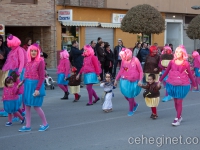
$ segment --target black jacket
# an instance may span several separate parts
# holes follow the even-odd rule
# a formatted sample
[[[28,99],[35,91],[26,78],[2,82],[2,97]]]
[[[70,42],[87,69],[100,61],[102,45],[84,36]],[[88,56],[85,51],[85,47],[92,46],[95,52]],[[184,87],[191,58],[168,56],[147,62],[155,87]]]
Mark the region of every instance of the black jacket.
[[[0,56],[1,54],[4,58],[5,59],[0,59],[0,69],[2,69],[4,64],[5,64],[9,51],[10,51],[9,48],[8,48],[2,44],[2,46],[0,48]]]
[[[71,48],[70,55],[70,61],[72,65],[73,66],[77,68],[81,68],[83,65],[83,58],[82,53],[83,55],[83,50],[84,49],[80,50],[77,48],[72,46]]]
[[[115,47],[114,50],[114,59],[115,61],[118,60],[119,52],[119,45]],[[123,45],[122,48],[125,48]]]
[[[104,48],[100,47],[99,46],[97,50],[98,60],[101,62],[105,62],[105,56],[106,54]]]
[[[113,50],[110,50],[110,54],[107,50],[105,50],[106,56],[105,62],[105,66],[110,66],[110,61],[113,65],[114,61],[114,55],[112,51]]]

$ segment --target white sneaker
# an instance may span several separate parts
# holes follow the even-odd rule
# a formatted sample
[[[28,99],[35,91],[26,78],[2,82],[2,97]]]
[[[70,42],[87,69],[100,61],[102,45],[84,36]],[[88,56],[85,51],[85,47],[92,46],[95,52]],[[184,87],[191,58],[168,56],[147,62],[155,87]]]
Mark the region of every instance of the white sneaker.
[[[179,122],[180,124],[183,119],[181,116],[179,120],[178,120]]]
[[[180,125],[179,119],[177,118],[175,118],[173,123],[172,124],[173,126],[177,126]]]

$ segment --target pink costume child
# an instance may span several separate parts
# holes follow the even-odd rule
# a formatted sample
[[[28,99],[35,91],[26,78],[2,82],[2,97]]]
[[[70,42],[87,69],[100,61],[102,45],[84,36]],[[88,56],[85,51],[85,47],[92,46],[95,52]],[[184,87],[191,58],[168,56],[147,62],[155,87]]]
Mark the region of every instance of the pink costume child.
[[[134,97],[135,97],[140,93],[142,84],[143,74],[142,68],[140,63],[138,59],[134,56],[132,56],[132,51],[128,49],[123,48],[119,54],[122,60],[120,69],[117,76],[116,77],[114,86],[118,85],[117,84],[117,81],[120,80],[120,88],[121,92],[125,97],[129,103],[129,111],[128,116],[132,116],[137,109],[139,105],[139,104],[136,103]],[[139,85],[141,86],[138,86]]]
[[[68,81],[64,80],[69,77],[70,73],[70,67],[69,54],[66,50],[62,50],[60,53],[60,59],[57,71],[58,77],[57,81],[58,85],[65,93],[63,98],[60,98],[63,100],[68,99],[69,92],[68,91]]]
[[[18,87],[17,86],[20,82],[20,78],[19,80],[20,75],[17,71],[13,71],[14,72],[11,72],[10,76],[13,78],[14,86]],[[24,86],[23,86],[19,89],[23,88],[23,91],[19,93],[21,93],[19,96],[20,101],[22,102],[22,95],[24,92]],[[11,120],[14,122],[18,122],[19,120],[19,119],[14,113],[14,118]],[[19,109],[18,111],[23,117],[25,114],[22,109]]]
[[[20,129],[19,130],[20,132],[31,131],[31,107],[32,105],[40,117],[42,121],[42,125],[40,125],[39,131],[46,131],[49,127],[48,123],[47,123],[45,115],[41,107],[42,105],[45,94],[44,80],[45,76],[45,66],[44,59],[40,57],[40,51],[37,46],[32,45],[30,46],[29,47],[27,53],[28,58],[28,62],[26,65],[25,70],[24,95],[24,99],[26,107],[26,126],[24,126]]]
[[[179,126],[182,120],[181,114],[182,112],[182,104],[183,100],[190,90],[190,81],[192,81],[193,86],[196,87],[196,82],[195,84],[194,79],[190,69],[190,65],[187,60],[188,58],[188,56],[185,48],[183,47],[185,46],[180,46],[176,48],[174,56],[174,60],[170,61],[170,62],[165,72],[160,79],[161,82],[168,74],[168,78],[166,81],[166,89],[169,94],[170,95],[174,98],[175,110],[176,108],[177,115],[172,124],[174,126]]]
[[[7,44],[9,48],[10,46],[11,50],[8,55],[6,62],[3,67],[2,70],[5,71],[9,71],[8,76],[9,76],[12,71],[18,71],[20,75],[20,80],[22,81],[24,78],[24,68],[27,62],[27,55],[25,50],[21,47],[20,46],[21,42],[18,37],[11,35],[13,34],[10,34],[7,39]],[[23,112],[25,108],[24,103],[23,102]]]
[[[167,46],[166,45],[163,49],[162,53],[160,58],[159,67],[162,71],[162,73],[163,75],[166,70],[168,66],[170,61],[173,60],[173,56],[174,57],[172,53],[171,47]],[[172,99],[173,99],[173,97],[169,95],[168,94],[167,90],[165,90],[166,92],[165,97],[161,100],[164,102],[166,102]],[[166,85],[166,81],[168,77],[169,76],[166,76],[163,81],[164,88]]]
[[[197,86],[197,90],[193,90],[195,93],[196,91],[199,92],[198,87],[199,84],[200,86],[200,56],[198,52],[196,51],[195,50],[192,54],[193,60],[194,58],[193,65],[195,74],[195,78]]]
[[[92,88],[93,84],[99,83],[100,78],[99,75],[101,72],[100,63],[99,63],[97,58],[94,54],[94,51],[90,45],[85,45],[84,48],[84,52],[83,54],[84,58],[84,62],[82,67],[79,73],[76,78],[79,79],[80,75],[80,74],[84,73],[84,84],[88,85],[87,86],[87,89],[89,98],[89,102],[85,105],[89,106],[94,104],[92,103],[95,103],[99,100],[100,100],[96,93]],[[92,96],[96,97],[94,98],[96,99],[92,102]]]
[[[22,117],[20,113],[18,111],[20,108],[21,104],[21,100],[19,98],[19,94],[21,94],[23,93],[23,89],[22,82],[18,84],[14,84],[13,78],[10,76],[5,79],[5,87],[3,89],[3,93],[2,100],[3,98],[4,109],[8,114],[8,122],[4,125],[7,126],[11,126],[12,124],[12,114],[13,114],[21,119],[21,124],[23,124],[25,120],[25,117]]]

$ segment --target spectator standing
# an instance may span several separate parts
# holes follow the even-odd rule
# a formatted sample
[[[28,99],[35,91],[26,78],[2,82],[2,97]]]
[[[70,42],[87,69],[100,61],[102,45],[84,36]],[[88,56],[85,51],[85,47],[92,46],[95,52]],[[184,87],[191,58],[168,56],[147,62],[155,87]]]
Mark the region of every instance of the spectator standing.
[[[97,56],[97,52],[95,46],[96,48],[96,43],[93,39],[90,43],[90,45],[94,51],[95,56]]]
[[[136,57],[141,48],[141,43],[137,43],[136,47],[134,48],[133,55],[134,56]]]
[[[109,73],[112,74],[113,65],[114,61],[114,55],[111,49],[110,50],[110,45],[108,44],[109,45],[105,45],[105,51],[106,55],[105,64],[104,70],[105,68],[105,73]]]
[[[171,49],[173,53],[173,44],[170,43],[169,46]]]
[[[119,66],[121,66],[121,56],[120,58],[119,54],[122,49],[123,47],[124,49],[123,43],[121,39],[118,40],[118,44],[114,49],[114,65],[113,78],[115,78],[116,74],[116,70],[119,63]]]
[[[100,41],[102,42],[99,42],[100,45],[97,50],[98,59],[100,62],[102,71],[100,75],[101,80],[104,79],[103,76],[104,72],[105,58],[106,54],[104,48],[104,42]]]

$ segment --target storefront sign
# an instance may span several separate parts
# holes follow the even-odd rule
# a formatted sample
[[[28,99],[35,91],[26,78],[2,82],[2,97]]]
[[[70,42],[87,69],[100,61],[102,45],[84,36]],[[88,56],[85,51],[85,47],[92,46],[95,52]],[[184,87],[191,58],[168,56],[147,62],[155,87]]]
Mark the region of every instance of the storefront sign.
[[[72,10],[71,9],[67,9],[65,10],[59,10],[58,13],[58,21],[72,21],[73,20],[72,17]]]
[[[0,35],[4,35],[5,33],[5,26],[2,24],[0,24]]]
[[[117,14],[113,13],[112,18],[112,23],[121,23],[121,22],[123,18],[126,14]]]

